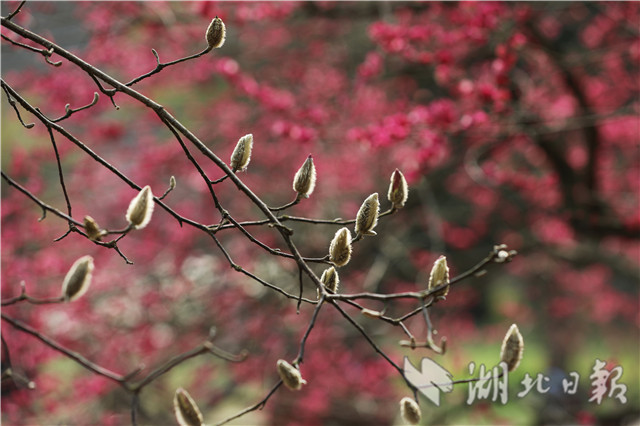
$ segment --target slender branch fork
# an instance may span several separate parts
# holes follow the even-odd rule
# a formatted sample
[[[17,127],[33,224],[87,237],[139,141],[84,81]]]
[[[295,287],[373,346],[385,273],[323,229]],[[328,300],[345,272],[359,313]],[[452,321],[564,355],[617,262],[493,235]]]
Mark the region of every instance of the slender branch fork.
[[[317,219],[294,216],[280,213],[302,201],[299,195],[291,202],[278,207],[269,207],[238,177],[234,171],[161,105],[133,89],[133,85],[160,72],[167,67],[198,58],[212,50],[208,48],[198,53],[166,63],[161,63],[158,51],[151,49],[156,61],[156,67],[124,84],[61,47],[11,21],[24,5],[24,0],[13,13],[0,19],[1,25],[17,35],[43,47],[38,48],[14,41],[3,34],[2,38],[13,45],[43,55],[48,63],[58,66],[60,62],[53,63],[48,59],[54,54],[82,69],[97,85],[99,92],[107,96],[116,109],[115,96],[119,93],[137,101],[154,112],[176,141],[207,187],[212,201],[220,216],[218,225],[206,225],[179,214],[163,201],[175,185],[174,181],[164,195],[154,198],[154,202],[175,219],[180,226],[186,225],[196,228],[210,236],[230,267],[266,287],[296,301],[299,309],[302,303],[314,306],[314,311],[300,342],[299,351],[292,364],[298,368],[303,361],[307,341],[324,306],[332,306],[342,318],[360,334],[371,347],[397,371],[416,396],[417,389],[406,379],[403,369],[393,361],[368,333],[343,307],[350,307],[402,330],[411,340],[403,346],[427,348],[444,354],[444,342],[438,347],[432,340],[433,328],[427,311],[443,298],[437,296],[444,288],[481,273],[488,264],[509,261],[516,252],[508,252],[506,246],[495,246],[488,256],[473,267],[442,285],[420,291],[388,294],[370,293],[340,294],[327,290],[309,264],[316,263],[331,265],[329,257],[315,258],[302,256],[293,239],[293,231],[282,224],[287,221],[308,223],[314,225],[352,225],[355,219]],[[85,224],[73,218],[71,200],[64,181],[64,173],[57,147],[56,134],[61,136],[72,143],[132,188],[140,190],[140,186],[76,137],[58,124],[80,111],[90,109],[98,103],[99,93],[95,92],[93,102],[75,109],[66,104],[64,115],[52,120],[30,103],[2,79],[1,86],[20,123],[27,129],[33,128],[34,124],[26,124],[21,117],[18,105],[31,114],[46,128],[56,159],[60,187],[66,203],[66,213],[44,202],[26,188],[2,171],[1,177],[42,209],[42,221],[48,212],[68,222],[69,229],[59,240],[74,232],[90,239],[84,230]],[[138,404],[141,390],[178,365],[194,357],[208,353],[231,362],[241,362],[247,354],[232,355],[213,346],[213,332],[205,342],[190,350],[175,356],[151,371],[141,379],[134,379],[144,370],[143,365],[124,375],[116,373],[65,347],[19,320],[2,312],[1,319],[12,327],[37,339],[47,346],[73,360],[92,372],[118,384],[132,394],[131,417],[134,426],[138,421]],[[236,263],[217,237],[217,231],[235,229],[250,242],[271,255],[284,257],[296,263],[298,270],[299,294],[291,294],[280,287],[264,280]],[[221,204],[214,187],[226,180],[261,211],[264,218],[239,223]],[[366,301],[389,304],[401,299],[415,299],[417,307],[396,319],[361,305]],[[279,233],[287,248],[287,252],[267,246],[246,229],[253,226],[269,226]],[[27,295],[25,284],[21,283],[21,295],[1,301],[2,306],[10,306],[24,302],[36,305],[48,303],[64,303],[64,297],[40,298]],[[280,379],[260,401],[217,423],[221,425],[262,408],[284,383]],[[427,328],[426,342],[418,343],[404,322],[422,312]],[[192,154],[189,148],[195,148],[222,171],[223,177],[214,180],[210,178]],[[120,230],[104,231],[104,235],[119,235],[111,241],[90,240],[96,244],[116,250],[127,263],[133,263],[118,249],[117,242],[129,234],[130,226]],[[319,292],[317,300],[303,297],[303,285],[307,278]],[[378,215],[384,218],[398,211],[394,207]],[[8,353],[8,348],[3,339],[3,349]],[[363,237],[357,235],[354,243]]]

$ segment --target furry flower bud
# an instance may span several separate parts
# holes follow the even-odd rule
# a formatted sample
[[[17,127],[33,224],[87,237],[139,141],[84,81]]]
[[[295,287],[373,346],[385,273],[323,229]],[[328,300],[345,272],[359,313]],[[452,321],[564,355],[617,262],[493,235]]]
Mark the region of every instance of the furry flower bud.
[[[512,324],[505,336],[502,344],[500,357],[501,361],[506,363],[509,372],[515,370],[519,364],[522,358],[524,346],[523,338],[516,324]]]
[[[351,234],[348,228],[344,227],[337,231],[330,245],[329,251],[330,257],[330,261],[339,267],[346,265],[350,259],[352,250],[351,243]]]
[[[431,271],[428,285],[428,289],[430,290],[442,284],[449,284],[449,269],[446,260],[446,256],[440,256],[435,262],[433,267]],[[449,287],[448,285],[440,291],[435,294],[435,296],[445,297],[449,291]]]
[[[93,258],[89,254],[76,260],[66,275],[63,282],[62,289],[62,293],[65,301],[74,301],[76,300],[86,293],[90,285],[94,266]]]
[[[378,193],[373,193],[363,202],[357,214],[355,228],[356,234],[367,235],[376,235],[376,232],[372,229],[377,225],[379,212],[379,204]]]
[[[175,176],[172,175],[170,178],[170,183],[169,187],[171,191],[172,190],[175,189],[177,184]]]
[[[209,49],[218,48],[222,47],[225,41],[226,33],[226,28],[224,22],[220,18],[216,16],[211,22],[206,32],[206,39]]]
[[[327,289],[332,291],[333,293],[337,293],[339,284],[339,277],[338,273],[333,266],[324,271],[321,276],[321,281]]]
[[[248,134],[240,138],[231,156],[230,166],[233,172],[242,171],[246,170],[251,158],[251,154],[253,142],[253,134]]]
[[[404,397],[400,402],[400,407],[401,415],[404,421],[409,424],[414,425],[419,424],[421,417],[421,411],[419,406],[414,399],[408,397]]]
[[[392,204],[393,208],[399,209],[404,206],[408,197],[408,186],[406,180],[401,172],[397,169],[395,169],[391,176],[390,186],[388,192],[388,199]]]
[[[278,373],[283,382],[288,389],[292,390],[300,390],[303,384],[308,383],[302,377],[300,371],[284,360],[281,359],[277,361],[277,367]]]
[[[296,173],[294,179],[293,188],[301,197],[308,198],[315,188],[316,180],[316,171],[311,154]]]
[[[187,391],[182,388],[178,388],[175,393],[173,401],[175,417],[180,426],[191,426],[195,425],[199,426],[204,424],[202,415],[196,404]]]
[[[96,241],[100,241],[105,232],[100,230],[99,226],[93,218],[89,216],[85,216],[83,222],[85,230],[90,240]]]
[[[131,201],[126,214],[126,219],[134,229],[141,229],[147,226],[150,221],[153,212],[154,204],[153,195],[150,186],[147,185],[140,191],[136,197]]]

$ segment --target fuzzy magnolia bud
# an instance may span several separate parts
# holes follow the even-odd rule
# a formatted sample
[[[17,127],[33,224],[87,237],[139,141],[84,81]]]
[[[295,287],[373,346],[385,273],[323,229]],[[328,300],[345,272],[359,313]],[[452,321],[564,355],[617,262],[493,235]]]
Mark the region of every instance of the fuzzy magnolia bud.
[[[316,180],[316,171],[311,154],[296,173],[294,179],[293,188],[301,197],[308,198],[315,188]]]
[[[100,241],[103,235],[104,235],[96,221],[90,216],[85,216],[83,222],[85,230],[90,240],[96,241]]]
[[[154,204],[153,195],[150,186],[146,185],[130,203],[126,215],[126,219],[134,229],[141,229],[147,226],[150,221],[153,212]]]
[[[364,201],[359,210],[356,219],[355,230],[356,234],[367,235],[376,235],[376,232],[372,229],[377,225],[379,212],[379,204],[378,193],[373,193]]]
[[[346,265],[350,259],[352,250],[351,243],[351,232],[345,227],[344,227],[337,231],[330,245],[329,251],[330,257],[330,261],[339,267]]]
[[[175,188],[177,184],[175,176],[172,175],[170,178],[170,184],[169,186],[170,190],[176,189]]]
[[[216,16],[211,22],[206,32],[206,39],[209,49],[218,48],[222,47],[225,41],[226,33],[226,29],[225,25],[222,20]]]
[[[330,289],[333,293],[337,293],[339,284],[339,277],[338,273],[333,266],[323,272],[320,280],[329,291]]]
[[[409,424],[414,425],[420,424],[421,416],[421,411],[419,406],[414,399],[408,397],[404,397],[400,402],[400,407],[401,415],[404,421]]]
[[[231,156],[230,167],[234,172],[246,170],[251,158],[251,154],[253,142],[253,134],[248,134],[240,138]]]
[[[286,387],[292,390],[300,390],[303,384],[308,383],[302,377],[300,371],[284,360],[281,359],[277,361],[277,369],[279,375]]]
[[[173,401],[175,416],[180,426],[191,426],[195,425],[199,426],[204,424],[202,415],[199,409],[187,391],[181,388],[178,388],[175,393]]]
[[[512,324],[505,336],[502,344],[500,357],[501,361],[506,363],[508,371],[510,372],[516,369],[522,358],[524,346],[523,338],[516,324]]]
[[[440,256],[435,262],[433,267],[431,271],[428,285],[428,289],[430,290],[442,284],[449,284],[449,269],[446,260],[446,256]],[[448,285],[440,291],[435,294],[435,296],[445,297],[449,291],[449,287]]]
[[[399,209],[404,206],[408,197],[408,186],[406,180],[401,172],[397,169],[395,169],[391,176],[390,186],[388,192],[388,199],[392,204],[393,208]]]
[[[63,282],[62,289],[63,298],[67,301],[75,301],[87,292],[91,282],[92,274],[94,267],[93,258],[89,254],[76,260],[66,275]]]

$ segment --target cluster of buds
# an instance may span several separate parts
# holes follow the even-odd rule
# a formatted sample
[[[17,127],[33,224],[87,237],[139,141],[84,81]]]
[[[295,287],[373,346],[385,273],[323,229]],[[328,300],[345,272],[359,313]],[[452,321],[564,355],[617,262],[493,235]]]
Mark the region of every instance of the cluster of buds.
[[[307,383],[306,380],[303,379],[299,370],[284,360],[281,359],[277,361],[277,370],[279,375],[285,386],[291,390],[300,390],[303,385]]]
[[[524,347],[524,340],[516,324],[512,324],[505,336],[502,344],[500,356],[500,361],[506,363],[508,371],[510,372],[516,369],[522,359]]]
[[[518,254],[516,250],[507,250],[507,245],[502,244],[500,245],[495,245],[493,248],[493,252],[495,256],[493,261],[496,263],[504,263],[511,262],[514,256]]]
[[[91,283],[92,275],[94,268],[93,258],[89,254],[76,260],[66,275],[63,282],[62,289],[62,294],[65,301],[74,301],[76,300],[86,293]]]
[[[141,229],[147,226],[151,219],[154,206],[154,197],[150,187],[147,184],[130,203],[126,213],[126,219],[133,229]]]
[[[179,388],[175,392],[173,401],[175,417],[180,426],[192,426],[196,425],[199,426],[204,424],[203,416],[195,402],[186,390]]]

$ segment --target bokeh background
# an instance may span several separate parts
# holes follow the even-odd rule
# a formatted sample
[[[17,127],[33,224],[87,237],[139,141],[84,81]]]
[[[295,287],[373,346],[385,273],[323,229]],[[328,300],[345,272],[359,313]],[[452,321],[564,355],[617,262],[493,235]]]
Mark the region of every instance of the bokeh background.
[[[429,356],[459,379],[468,378],[468,363],[495,365],[505,331],[516,322],[525,338],[525,355],[519,368],[509,375],[509,403],[479,400],[467,405],[469,386],[461,383],[436,406],[421,396],[423,424],[631,424],[640,421],[639,357],[640,125],[639,114],[640,4],[636,2],[461,2],[28,2],[14,21],[52,40],[124,83],[154,67],[153,47],[164,62],[203,50],[206,26],[217,14],[227,25],[226,45],[201,58],[169,68],[133,87],[163,105],[226,162],[239,137],[252,132],[255,142],[251,164],[241,179],[270,206],[293,200],[292,177],[310,153],[319,172],[316,192],[287,213],[316,218],[352,218],[367,195],[379,191],[384,210],[390,174],[398,167],[411,186],[407,206],[378,224],[378,235],[359,242],[349,265],[341,270],[341,292],[391,292],[424,289],[434,260],[445,254],[453,276],[469,269],[502,242],[519,253],[512,263],[491,266],[486,275],[458,283],[430,312],[435,329],[449,340],[446,355],[400,347],[401,330],[349,311],[395,362]],[[294,358],[313,309],[307,306],[297,316],[294,303],[231,270],[209,237],[183,226],[158,208],[149,227],[122,240],[121,250],[136,263],[129,266],[114,252],[73,234],[54,244],[67,225],[51,215],[39,222],[40,208],[2,180],[2,299],[16,296],[22,280],[31,296],[58,296],[63,277],[75,259],[89,253],[97,267],[89,294],[76,302],[62,305],[18,305],[3,307],[3,313],[19,319],[97,363],[123,374],[143,363],[148,369],[203,341],[213,325],[217,330],[216,345],[232,353],[248,350],[248,360],[235,364],[207,356],[180,365],[141,393],[141,423],[172,424],[171,400],[176,387],[188,388],[210,424],[260,400],[277,380],[275,360]],[[296,394],[282,389],[261,409],[231,424],[324,425],[401,424],[397,402],[410,393],[399,376],[334,309],[323,310],[310,337],[301,371],[309,384]],[[136,182],[161,195],[174,175],[178,184],[166,201],[181,214],[206,224],[220,222],[206,187],[171,135],[150,110],[116,94],[117,111],[104,95],[94,108],[75,114],[62,125]],[[1,328],[16,372],[37,384],[33,391],[19,381],[2,380],[2,423],[7,424],[129,424],[130,397],[122,390],[4,323]],[[90,102],[97,88],[91,79],[66,61],[55,69],[40,56],[2,40],[2,79],[51,118]],[[2,170],[46,202],[65,210],[52,147],[43,125],[24,130],[4,95],[2,103]],[[57,140],[76,219],[91,215],[103,228],[124,228],[124,213],[135,192],[60,136]],[[298,285],[296,264],[267,254],[235,231],[219,234],[236,263],[295,294]],[[623,369],[626,403],[607,393],[600,404],[592,400],[592,374],[596,358]],[[336,226],[295,224],[294,240],[305,256],[324,257]],[[260,214],[229,183],[222,183],[217,191],[224,206],[238,220],[260,219]],[[518,397],[525,375],[549,377],[550,391]],[[572,371],[581,375],[575,395],[566,393],[561,383]],[[254,234],[273,247],[285,247],[272,228]],[[386,306],[388,313],[401,314],[415,307],[407,302]],[[407,324],[418,337],[427,332],[418,317]],[[197,157],[211,177],[222,176],[212,163]],[[3,17],[19,3],[2,2]],[[2,27],[2,34],[18,42],[21,38]],[[305,296],[316,295],[309,282]]]

